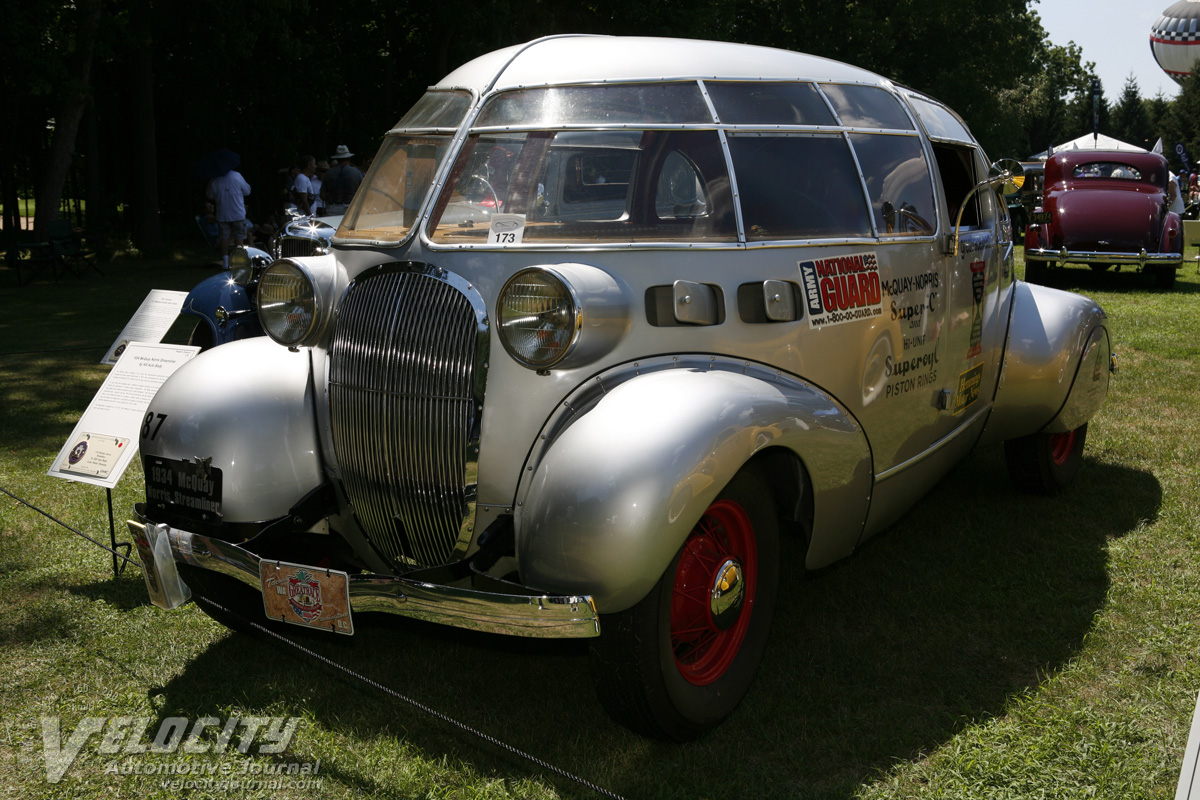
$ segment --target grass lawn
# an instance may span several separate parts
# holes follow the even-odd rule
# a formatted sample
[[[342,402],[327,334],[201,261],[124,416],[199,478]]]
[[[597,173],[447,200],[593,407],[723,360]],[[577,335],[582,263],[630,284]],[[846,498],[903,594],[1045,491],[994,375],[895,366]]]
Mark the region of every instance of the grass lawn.
[[[1174,292],[1155,291],[1148,277],[1070,269],[1056,283],[1098,299],[1110,315],[1122,367],[1103,410],[1090,426],[1084,464],[1074,486],[1059,499],[1026,498],[1011,490],[999,446],[975,452],[890,530],[837,566],[809,575],[785,574],[770,647],[750,695],[724,726],[700,742],[682,746],[643,740],[610,722],[593,696],[584,646],[468,634],[401,619],[358,616],[353,639],[302,637],[303,646],[491,736],[628,798],[1172,798],[1200,681],[1200,438],[1200,278],[1192,261],[1181,272]],[[0,797],[174,798],[186,793],[171,781],[211,776],[242,782],[278,764],[320,764],[311,782],[293,775],[233,789],[215,780],[189,797],[588,798],[596,793],[380,692],[348,680],[335,669],[272,639],[228,632],[190,604],[169,613],[150,606],[136,566],[113,579],[108,555],[23,505],[0,493],[0,708]],[[208,253],[184,252],[163,260],[103,262],[105,275],[16,287],[12,273],[0,267],[0,487],[90,535],[108,539],[105,491],[45,476],[52,460],[109,370],[98,362],[150,288],[188,289],[208,274]],[[286,752],[276,755],[217,748],[219,726],[236,717],[297,718]],[[59,718],[63,742],[88,718],[129,717],[129,725],[89,738],[60,782],[48,782],[42,718]],[[126,749],[174,718],[219,720],[200,744],[209,752],[131,753]],[[112,494],[118,526],[144,490],[136,463]],[[188,330],[180,324],[168,337],[182,342]]]

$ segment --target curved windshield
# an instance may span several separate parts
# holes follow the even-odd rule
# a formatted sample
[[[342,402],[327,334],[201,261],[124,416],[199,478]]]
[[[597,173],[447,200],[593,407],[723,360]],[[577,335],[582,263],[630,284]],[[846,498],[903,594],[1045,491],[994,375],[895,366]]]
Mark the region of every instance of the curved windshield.
[[[395,243],[404,239],[417,221],[420,208],[433,183],[433,179],[452,142],[452,135],[413,135],[397,134],[387,136],[337,232],[336,237]]]
[[[454,133],[470,109],[472,98],[466,91],[429,91],[419,99],[386,138],[361,184],[336,233],[336,237],[381,242],[399,242],[406,238],[417,221],[419,211],[432,186],[433,179],[446,156]],[[421,129],[424,133],[404,133]]]

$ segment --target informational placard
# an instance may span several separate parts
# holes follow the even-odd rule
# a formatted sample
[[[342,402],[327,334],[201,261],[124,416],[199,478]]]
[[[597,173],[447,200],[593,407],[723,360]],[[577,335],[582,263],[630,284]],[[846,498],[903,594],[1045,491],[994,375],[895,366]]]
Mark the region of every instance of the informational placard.
[[[96,394],[53,463],[47,475],[113,489],[137,451],[140,432],[148,406],[158,389],[175,370],[195,356],[201,349],[194,346],[131,342]]]
[[[188,293],[181,291],[154,289],[149,293],[103,358],[101,364],[116,364],[131,342],[160,342],[177,318]]]

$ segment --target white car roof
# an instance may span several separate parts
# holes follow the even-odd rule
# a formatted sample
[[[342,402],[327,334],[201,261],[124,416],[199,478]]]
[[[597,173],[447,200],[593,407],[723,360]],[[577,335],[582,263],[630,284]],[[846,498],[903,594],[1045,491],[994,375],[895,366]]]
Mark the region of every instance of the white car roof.
[[[734,43],[663,38],[572,35],[543,38],[483,55],[456,69],[432,88],[471,88],[478,92],[555,84],[708,78],[713,79],[769,79],[867,83],[890,86],[890,82],[874,73],[833,60],[779,49]]]

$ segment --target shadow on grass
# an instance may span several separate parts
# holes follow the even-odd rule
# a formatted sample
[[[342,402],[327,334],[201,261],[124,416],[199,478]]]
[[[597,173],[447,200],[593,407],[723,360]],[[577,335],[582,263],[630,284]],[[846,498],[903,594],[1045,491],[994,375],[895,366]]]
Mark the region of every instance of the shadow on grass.
[[[1033,688],[1077,654],[1107,593],[1107,543],[1157,516],[1163,497],[1153,475],[1086,459],[1077,482],[1062,498],[1027,498],[1011,491],[998,447],[972,455],[898,523],[842,564],[805,577],[794,567],[802,556],[795,541],[784,546],[785,571],[771,641],[755,685],[741,707],[719,730],[699,742],[683,745],[646,741],[613,724],[603,713],[590,686],[584,643],[523,640],[475,634],[379,615],[359,615],[355,637],[288,636],[313,651],[488,734],[630,798],[847,797],[894,765],[940,746],[963,727],[1004,713],[1010,698]],[[351,744],[395,736],[432,761],[463,762],[483,777],[542,776],[567,798],[591,793],[361,683],[269,637],[238,634],[221,639],[160,690],[168,713],[196,717],[247,702],[261,713],[311,713],[332,735]],[[354,760],[333,757],[323,762],[331,777],[362,793],[398,796],[386,771],[373,773]],[[296,737],[291,760],[306,758],[304,737]]]
[[[1118,271],[1112,267],[1102,271],[1092,270],[1086,265],[1071,264],[1065,267],[1052,267],[1038,282],[1049,287],[1083,293],[1098,291],[1119,293],[1148,292],[1163,294],[1194,294],[1200,292],[1200,283],[1196,282],[1197,268],[1195,261],[1187,260],[1176,273],[1176,280],[1172,289],[1157,288],[1154,275],[1139,273],[1135,267],[1125,267]]]

